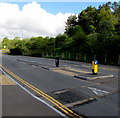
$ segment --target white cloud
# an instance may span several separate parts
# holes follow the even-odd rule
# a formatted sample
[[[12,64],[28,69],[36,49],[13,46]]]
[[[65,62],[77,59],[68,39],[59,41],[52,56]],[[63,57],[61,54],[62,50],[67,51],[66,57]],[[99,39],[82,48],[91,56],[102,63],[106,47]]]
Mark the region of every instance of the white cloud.
[[[33,3],[29,3],[23,6],[22,10],[20,10],[18,5],[17,4],[5,3],[0,3],[0,38],[8,37],[9,38],[20,37],[24,37],[41,36],[55,36],[59,34],[64,32],[65,27],[65,23],[67,20],[67,19],[71,14],[72,13],[67,13],[65,14],[59,13],[55,15],[49,13],[42,8],[41,8],[40,4],[39,4],[35,2],[31,2]]]

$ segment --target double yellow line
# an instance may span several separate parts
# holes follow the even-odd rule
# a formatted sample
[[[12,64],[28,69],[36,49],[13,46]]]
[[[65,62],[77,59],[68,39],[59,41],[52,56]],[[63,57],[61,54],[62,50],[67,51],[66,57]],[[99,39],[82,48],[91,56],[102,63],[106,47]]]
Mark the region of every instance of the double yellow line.
[[[68,116],[72,117],[73,118],[82,118],[84,117],[77,115],[79,114],[74,113],[73,111],[66,107],[56,100],[42,91],[30,84],[24,80],[13,73],[1,65],[0,65],[2,69],[17,80],[26,86],[30,88],[30,89],[34,91],[43,97],[47,100],[51,102],[52,103],[63,112]]]

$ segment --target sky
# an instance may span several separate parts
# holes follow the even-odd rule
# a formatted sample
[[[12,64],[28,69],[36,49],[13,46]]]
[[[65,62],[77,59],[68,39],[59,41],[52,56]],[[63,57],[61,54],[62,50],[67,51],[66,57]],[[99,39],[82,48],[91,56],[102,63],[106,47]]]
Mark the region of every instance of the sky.
[[[53,14],[57,14],[58,12],[67,13],[73,13],[78,14],[79,13],[88,6],[91,6],[89,5],[94,6],[95,6],[97,9],[100,4],[101,4],[101,5],[105,3],[106,2],[93,2],[95,3],[91,2],[58,2],[60,3],[56,2],[36,2],[40,4],[42,8],[46,10],[48,12]],[[22,9],[23,5],[27,3],[24,2],[20,4],[19,5],[20,9]]]
[[[0,39],[4,39],[2,38],[7,37],[10,39],[12,39],[16,37],[26,38],[33,37],[41,36],[46,37],[46,36],[53,37],[57,36],[58,34],[62,34],[65,30],[65,26],[68,18],[69,16],[75,14],[77,15],[78,14],[88,6],[92,6],[98,8],[99,5],[104,5],[102,4],[107,2],[35,2],[17,2],[19,1],[16,2],[13,0],[10,3],[10,0],[8,1],[4,0],[4,2],[0,0]]]

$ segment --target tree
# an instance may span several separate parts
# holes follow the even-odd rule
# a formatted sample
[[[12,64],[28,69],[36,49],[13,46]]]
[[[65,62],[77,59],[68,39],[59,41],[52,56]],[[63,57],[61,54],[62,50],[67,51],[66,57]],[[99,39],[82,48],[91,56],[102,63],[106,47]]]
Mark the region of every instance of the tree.
[[[98,26],[99,22],[103,21],[107,20],[105,21],[110,21],[113,25],[117,23],[117,20],[115,15],[113,14],[109,5],[111,3],[107,3],[102,6],[99,6],[99,9],[97,11],[97,22],[98,20],[97,24]]]
[[[64,42],[65,42],[67,36],[66,35],[62,35],[60,34],[56,36],[55,41],[55,48],[60,48],[63,44],[64,46]]]
[[[3,37],[2,46],[3,49],[8,49],[9,47],[9,40],[6,36],[4,39]]]
[[[82,26],[81,28],[78,24],[74,29],[73,38],[72,36],[74,43],[73,41],[74,45],[74,50],[77,52],[84,52],[85,51],[86,39],[87,38],[85,33],[82,28]]]
[[[72,16],[68,17],[66,24],[65,30],[65,34],[66,34],[71,37],[73,32],[73,28],[75,27],[77,23],[77,19],[76,15],[70,15]]]
[[[96,8],[94,7],[88,6],[90,7],[88,7],[84,10],[78,15],[78,23],[81,27],[82,25],[83,30],[87,33],[85,34],[89,34],[95,32],[96,28],[96,23],[95,25],[96,19],[95,20],[96,16]]]
[[[116,22],[115,26],[115,30],[120,36],[120,2],[116,3],[118,2],[114,2],[111,7],[115,16],[116,16]]]

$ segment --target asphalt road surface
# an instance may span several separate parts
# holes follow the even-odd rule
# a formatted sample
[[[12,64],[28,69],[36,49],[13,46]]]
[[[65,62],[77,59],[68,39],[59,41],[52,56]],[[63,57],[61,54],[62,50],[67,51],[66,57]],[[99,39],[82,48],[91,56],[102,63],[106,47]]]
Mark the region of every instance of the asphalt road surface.
[[[99,72],[97,76],[101,76],[102,75],[106,76],[109,75],[113,75],[114,77],[109,78],[96,79],[92,81],[80,79],[73,76],[74,74],[85,76],[87,75],[91,76],[91,64],[89,63],[78,62],[74,61],[60,60],[60,67],[55,67],[55,61],[54,59],[42,58],[23,56],[16,56],[4,55],[5,54],[1,55],[2,63],[3,66],[16,75],[40,90],[53,98],[58,101],[66,107],[73,111],[77,114],[84,116],[107,116],[112,118],[113,117],[119,117],[118,103],[119,87],[118,88],[119,71],[120,71],[118,67],[114,66],[103,65],[99,65]],[[24,86],[26,89],[39,98],[45,101],[52,106],[54,107],[56,106],[52,103],[47,99],[47,100],[41,95],[32,90],[28,87]],[[18,81],[16,79],[16,81],[22,85],[23,84]],[[62,110],[57,108],[59,110],[63,112],[64,113]]]

